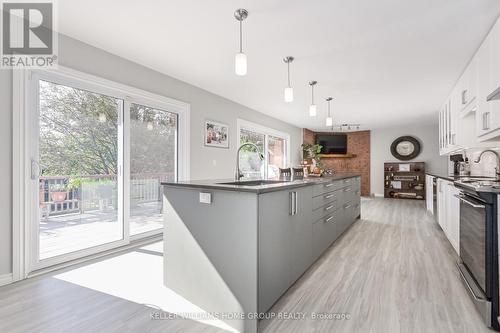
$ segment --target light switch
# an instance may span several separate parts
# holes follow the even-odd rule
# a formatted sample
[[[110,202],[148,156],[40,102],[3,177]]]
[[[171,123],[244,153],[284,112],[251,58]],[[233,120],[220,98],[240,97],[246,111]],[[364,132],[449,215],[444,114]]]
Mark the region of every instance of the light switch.
[[[211,193],[207,193],[201,192],[199,194],[199,201],[200,203],[211,204]]]

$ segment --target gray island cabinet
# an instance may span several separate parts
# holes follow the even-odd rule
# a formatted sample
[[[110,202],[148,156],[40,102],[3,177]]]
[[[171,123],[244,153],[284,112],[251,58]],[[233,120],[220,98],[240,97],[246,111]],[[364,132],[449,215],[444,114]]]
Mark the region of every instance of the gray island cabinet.
[[[338,237],[360,216],[360,178],[358,174],[339,174],[328,178],[312,179],[250,186],[226,184],[222,181],[200,181],[173,183],[164,183],[164,216],[165,220],[164,239],[164,278],[166,286],[204,311],[217,314],[223,323],[241,332],[258,332],[258,314],[265,313]]]

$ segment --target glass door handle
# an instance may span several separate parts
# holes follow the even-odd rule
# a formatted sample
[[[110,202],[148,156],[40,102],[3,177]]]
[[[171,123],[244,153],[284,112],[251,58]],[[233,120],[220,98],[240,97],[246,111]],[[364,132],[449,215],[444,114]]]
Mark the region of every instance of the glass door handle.
[[[31,174],[30,178],[33,180],[38,180],[42,173],[42,169],[38,161],[31,159]]]

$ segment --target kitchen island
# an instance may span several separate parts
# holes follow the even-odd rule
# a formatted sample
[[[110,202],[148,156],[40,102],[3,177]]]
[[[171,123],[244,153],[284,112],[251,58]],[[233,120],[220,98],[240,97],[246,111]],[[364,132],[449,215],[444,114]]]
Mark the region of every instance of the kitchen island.
[[[250,183],[232,182],[227,180],[217,181],[164,182],[164,216],[165,220],[164,239],[164,281],[166,286],[209,313],[216,313],[224,322],[241,332],[258,332],[258,314],[266,313],[279,298],[342,233],[360,216],[360,175],[353,172],[326,177],[284,182],[270,181],[258,181]]]

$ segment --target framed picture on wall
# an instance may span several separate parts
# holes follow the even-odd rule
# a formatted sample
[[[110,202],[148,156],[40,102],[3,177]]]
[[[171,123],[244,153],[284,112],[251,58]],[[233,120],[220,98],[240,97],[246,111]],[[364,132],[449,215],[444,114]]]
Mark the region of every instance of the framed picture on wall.
[[[212,147],[225,148],[229,148],[229,129],[228,125],[210,120],[205,120],[205,126],[204,130],[205,130],[204,138],[205,146]]]

